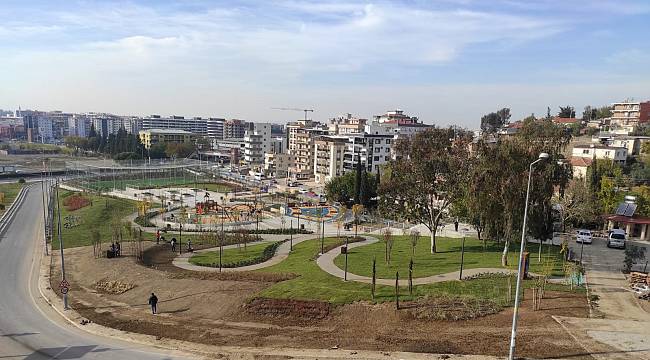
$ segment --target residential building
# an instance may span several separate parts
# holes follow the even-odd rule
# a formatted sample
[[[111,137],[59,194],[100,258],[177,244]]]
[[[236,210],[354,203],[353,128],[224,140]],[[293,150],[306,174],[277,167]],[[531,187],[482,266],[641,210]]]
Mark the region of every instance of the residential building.
[[[552,121],[554,124],[563,126],[568,127],[576,125],[580,125],[582,123],[582,119],[574,118],[565,118],[557,116],[552,119]]]
[[[407,124],[411,124],[418,123],[418,117],[410,117],[404,114],[404,110],[397,109],[396,110],[388,111],[385,114],[374,116],[374,121],[381,123],[388,123]]]
[[[593,162],[592,158],[575,156],[571,158],[570,163],[572,167],[573,178],[586,180],[587,176],[587,172],[590,166],[591,166]]]
[[[79,114],[75,114],[68,119],[68,134],[71,136],[85,137],[89,136],[91,126],[91,122],[89,118],[85,116]]]
[[[208,138],[213,139],[224,139],[224,129],[225,119],[221,118],[208,118],[207,121],[207,134]]]
[[[186,119],[182,116],[161,117],[160,115],[152,115],[142,119],[142,130],[159,129],[167,129],[184,130],[200,136],[207,136],[207,120],[200,117],[195,117],[191,119]]]
[[[344,155],[349,138],[342,136],[319,136],[314,141],[314,178],[317,183],[323,184],[329,181],[333,178],[344,174]]]
[[[143,129],[143,120],[141,117],[131,116],[124,116],[126,117],[122,117],[122,125],[126,132],[130,134],[139,134],[139,131]]]
[[[289,170],[292,178],[296,180],[306,180],[313,177],[314,155],[314,139],[319,136],[328,134],[328,130],[321,127],[315,127],[313,128],[298,128],[290,139],[293,141],[293,149],[289,148],[289,154],[296,156],[295,166]]]
[[[246,122],[243,120],[235,119],[231,119],[224,122],[224,134],[223,139],[235,138],[243,138],[246,130],[245,126]]]
[[[604,119],[604,128],[612,133],[628,135],[639,127],[646,126],[650,123],[650,101],[642,102],[637,102],[629,100],[612,104],[611,117]]]
[[[146,149],[150,149],[154,145],[162,143],[162,144],[173,143],[193,143],[197,140],[197,135],[185,130],[173,129],[148,129],[146,130],[140,130],[139,135],[140,141]]]
[[[247,129],[244,135],[244,140],[245,144],[244,151],[244,159],[247,164],[262,164],[264,161],[264,154],[271,152],[272,142],[271,127],[271,123],[247,123],[246,125]]]
[[[625,164],[628,154],[627,148],[623,147],[619,147],[596,144],[591,144],[587,145],[575,145],[572,151],[572,156],[575,157],[602,159],[608,159],[621,164]]]
[[[354,117],[349,113],[344,116],[342,116],[330,119],[328,126],[330,134],[335,135],[355,134],[363,132],[365,126],[368,120]]]
[[[284,135],[276,136],[274,135],[271,140],[271,147],[270,152],[273,153],[286,153],[287,151],[287,140],[285,136]]]
[[[383,165],[390,161],[393,156],[392,148],[398,136],[394,132],[394,128],[384,126],[380,123],[373,123],[366,126],[366,132],[358,134],[349,135],[344,156],[344,167],[345,171],[353,171],[356,167],[357,161],[360,161],[368,173],[378,173]]]
[[[107,137],[111,134],[116,134],[122,128],[124,128],[124,125],[122,117],[116,115],[104,113],[87,113],[85,114],[90,120],[93,128],[95,129],[96,133],[103,137]]]
[[[267,153],[264,157],[264,171],[267,176],[272,176],[278,178],[288,178],[289,169],[295,166],[296,157],[293,155],[285,153]]]

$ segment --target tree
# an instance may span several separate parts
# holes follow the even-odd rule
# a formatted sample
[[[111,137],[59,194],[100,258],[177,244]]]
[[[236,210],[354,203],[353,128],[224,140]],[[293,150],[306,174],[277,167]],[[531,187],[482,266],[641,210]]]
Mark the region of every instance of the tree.
[[[495,133],[502,127],[507,124],[511,116],[509,108],[503,108],[503,109],[484,115],[481,119],[481,130],[486,133],[491,134]]]
[[[436,233],[440,222],[449,205],[459,197],[463,190],[463,184],[467,178],[469,153],[468,146],[472,136],[467,132],[461,131],[460,134],[452,128],[439,128],[433,127],[408,138],[400,139],[396,145],[396,150],[399,155],[398,159],[391,161],[388,165],[389,171],[384,176],[379,190],[382,212],[395,219],[405,218],[410,221],[424,224],[431,232],[431,253],[436,253]]]
[[[357,158],[356,159],[356,166],[354,192],[354,204],[360,204],[361,202],[362,170],[362,166],[360,156],[355,154]]]
[[[594,194],[586,183],[581,180],[574,180],[569,183],[563,197],[558,196],[554,196],[553,202],[559,206],[560,210],[561,219],[564,224],[568,223],[576,227],[580,227],[595,222],[600,214],[600,207]]]
[[[597,194],[599,200],[601,204],[601,208],[604,213],[612,213],[615,209],[619,202],[622,200],[623,196],[618,194],[618,193],[613,180],[608,177],[602,179],[600,183],[600,188]]]
[[[343,175],[335,177],[326,183],[325,188],[325,193],[328,200],[334,202],[338,202],[346,204],[351,204],[351,199],[355,198],[355,190],[357,177],[356,172],[349,172]],[[358,202],[367,207],[371,207],[371,199],[377,196],[377,185],[376,176],[363,171],[360,178],[363,190],[360,195]]]
[[[357,237],[358,232],[357,230],[360,217],[364,209],[363,205],[359,204],[354,204],[351,210],[354,218],[355,224],[355,240]]]
[[[575,118],[576,114],[574,107],[568,105],[564,107],[560,106],[560,110],[558,114],[559,117],[564,118]]]

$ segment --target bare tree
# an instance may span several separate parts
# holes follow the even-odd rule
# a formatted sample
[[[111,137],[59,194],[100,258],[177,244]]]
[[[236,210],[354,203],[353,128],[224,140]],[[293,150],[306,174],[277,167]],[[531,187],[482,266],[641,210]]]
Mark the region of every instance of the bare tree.
[[[382,231],[382,235],[385,243],[385,261],[386,261],[388,265],[390,265],[392,249],[393,245],[393,240],[394,240],[392,232],[390,228],[387,228]]]

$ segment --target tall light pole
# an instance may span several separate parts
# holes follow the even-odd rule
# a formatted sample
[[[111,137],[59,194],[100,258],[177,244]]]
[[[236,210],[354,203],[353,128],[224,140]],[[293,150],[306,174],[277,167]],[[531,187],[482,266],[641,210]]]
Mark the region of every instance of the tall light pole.
[[[61,214],[59,198],[59,182],[57,178],[56,187],[56,195],[58,218],[58,237],[60,250],[61,260],[62,284],[66,282],[65,263],[64,258],[64,249],[62,237],[62,231]],[[63,296],[64,310],[69,310],[68,304],[68,300],[67,287],[64,293],[62,290]]]
[[[512,329],[511,334],[509,354],[509,360],[514,360],[515,346],[519,305],[519,301],[522,278],[523,262],[523,256],[525,248],[525,240],[527,220],[527,215],[533,166],[537,163],[549,158],[549,154],[545,153],[540,153],[538,159],[531,163],[529,167],[529,173],[523,221],[521,239],[518,269],[516,286],[515,299],[513,314]]]

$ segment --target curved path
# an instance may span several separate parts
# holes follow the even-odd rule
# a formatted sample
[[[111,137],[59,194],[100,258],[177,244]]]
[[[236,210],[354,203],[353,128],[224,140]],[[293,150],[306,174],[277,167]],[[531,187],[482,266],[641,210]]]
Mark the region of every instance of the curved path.
[[[257,270],[275,265],[287,258],[290,252],[291,244],[288,240],[282,244],[277,248],[276,252],[272,258],[262,263],[246,266],[234,268],[222,268],[221,272],[239,272]],[[221,270],[217,267],[213,267],[194,265],[189,262],[189,258],[194,254],[203,252],[218,251],[219,247],[198,250],[193,253],[185,253],[175,258],[172,263],[175,266],[183,269],[193,271],[214,272],[218,272]],[[298,235],[293,237],[293,245],[315,238],[316,234],[307,234],[303,235]],[[272,240],[268,239],[249,243],[251,245],[266,243],[270,244],[279,240]],[[228,249],[237,247],[237,245],[230,245],[226,246],[223,246],[223,249]]]
[[[332,275],[344,279],[344,271],[334,264],[334,260],[340,253],[343,246],[339,246],[318,257],[317,262],[318,266],[324,271]],[[459,271],[435,275],[426,277],[414,278],[413,285],[421,285],[454,280],[459,280]],[[471,276],[483,273],[495,273],[510,274],[517,271],[499,268],[474,268],[472,269],[463,269],[463,276]],[[348,244],[348,248],[351,249],[375,243],[380,240],[370,236],[359,235],[366,239],[365,241]],[[353,274],[348,272],[347,277],[348,281],[353,281],[365,283],[372,283],[372,278]],[[395,279],[389,279],[377,278],[376,283],[382,285],[395,285]],[[408,279],[398,281],[400,286],[408,286]]]
[[[42,195],[40,186],[31,186],[27,192],[24,201],[0,238],[0,358],[19,359],[113,359],[121,360],[142,359],[177,359],[187,357],[176,352],[94,335],[76,327],[56,313],[53,307],[46,303],[39,291],[39,271],[42,257],[43,237]]]

